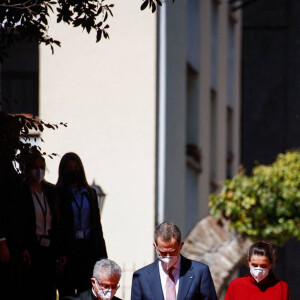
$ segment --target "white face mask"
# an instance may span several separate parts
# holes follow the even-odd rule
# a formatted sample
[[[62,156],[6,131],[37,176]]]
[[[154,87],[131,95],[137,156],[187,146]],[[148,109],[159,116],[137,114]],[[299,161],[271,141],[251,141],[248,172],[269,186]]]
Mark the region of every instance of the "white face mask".
[[[38,182],[40,183],[44,178],[45,174],[45,170],[40,168],[38,168],[30,170],[30,174],[31,178],[34,182]]]
[[[97,290],[97,294],[99,298],[100,297],[101,300],[111,300],[114,296],[116,294],[116,290],[114,289],[113,291],[111,288],[103,289],[99,289],[97,285],[96,284],[95,282],[95,286]],[[95,281],[97,281],[96,278]]]
[[[256,267],[250,266],[250,272],[253,277],[257,282],[258,283],[264,279],[268,276],[269,270],[268,268]]]
[[[113,297],[115,293],[113,293],[111,289],[101,289],[101,290],[97,288],[97,293],[101,300],[111,300]]]
[[[160,259],[162,263],[164,263],[165,268],[168,270],[175,265],[178,259],[178,256],[159,256],[159,260]]]
[[[173,266],[175,265],[177,261],[179,256],[178,255],[176,256],[162,256],[160,255],[158,250],[156,244],[155,245],[156,250],[159,260],[164,264],[164,268],[167,270],[168,270]]]

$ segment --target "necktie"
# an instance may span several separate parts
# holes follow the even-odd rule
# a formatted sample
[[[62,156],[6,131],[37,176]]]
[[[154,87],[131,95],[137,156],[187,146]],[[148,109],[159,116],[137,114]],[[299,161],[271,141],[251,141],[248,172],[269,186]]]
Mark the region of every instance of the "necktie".
[[[168,271],[167,279],[166,284],[166,300],[176,300],[176,295],[175,280],[173,275],[172,272],[174,268],[172,266]]]

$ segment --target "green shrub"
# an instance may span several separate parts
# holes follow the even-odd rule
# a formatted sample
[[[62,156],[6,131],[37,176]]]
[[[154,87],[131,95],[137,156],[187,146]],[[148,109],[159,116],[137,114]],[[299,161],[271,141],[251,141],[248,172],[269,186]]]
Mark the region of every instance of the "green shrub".
[[[219,218],[224,217],[231,220],[231,227],[235,228],[237,232],[248,236],[254,240],[267,239],[278,245],[282,245],[290,238],[294,237],[300,240],[300,152],[296,151],[278,155],[277,159],[272,165],[261,165],[254,167],[252,176],[247,176],[241,172],[231,180],[226,180],[220,194],[210,196],[211,214]]]

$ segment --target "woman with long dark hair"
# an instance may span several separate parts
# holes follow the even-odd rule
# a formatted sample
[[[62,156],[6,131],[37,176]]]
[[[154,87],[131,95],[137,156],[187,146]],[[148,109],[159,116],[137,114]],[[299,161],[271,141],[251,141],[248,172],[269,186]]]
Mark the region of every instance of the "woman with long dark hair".
[[[290,300],[290,295],[288,285],[283,281],[276,279],[272,271],[272,267],[275,261],[275,252],[272,244],[265,241],[260,241],[255,243],[248,249],[247,262],[248,263],[251,275],[235,279],[231,282],[228,289],[224,300],[265,300]]]
[[[107,258],[107,253],[101,223],[96,191],[88,185],[85,174],[84,168],[80,158],[77,154],[71,152],[65,154],[60,161],[59,170],[59,175],[57,183],[57,189],[61,204],[62,222],[62,227],[64,231],[65,241],[65,246],[67,254],[67,262],[65,268],[59,272],[61,275],[58,288],[61,300],[65,296],[72,296],[90,288],[90,279],[92,276],[93,267],[96,261],[102,258]]]

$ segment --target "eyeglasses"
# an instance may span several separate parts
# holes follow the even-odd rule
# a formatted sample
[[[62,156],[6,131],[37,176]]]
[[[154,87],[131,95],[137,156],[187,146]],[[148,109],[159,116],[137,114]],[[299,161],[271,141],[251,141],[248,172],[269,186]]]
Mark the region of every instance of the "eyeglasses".
[[[161,251],[155,243],[155,247],[158,255],[163,256],[176,256],[177,254],[177,249],[172,249],[167,252]]]
[[[116,291],[120,286],[119,282],[117,285],[113,285],[113,286],[111,285],[103,284],[99,282],[96,278],[94,278],[97,282],[100,288],[100,289],[104,290],[108,290],[111,289],[112,291]]]

